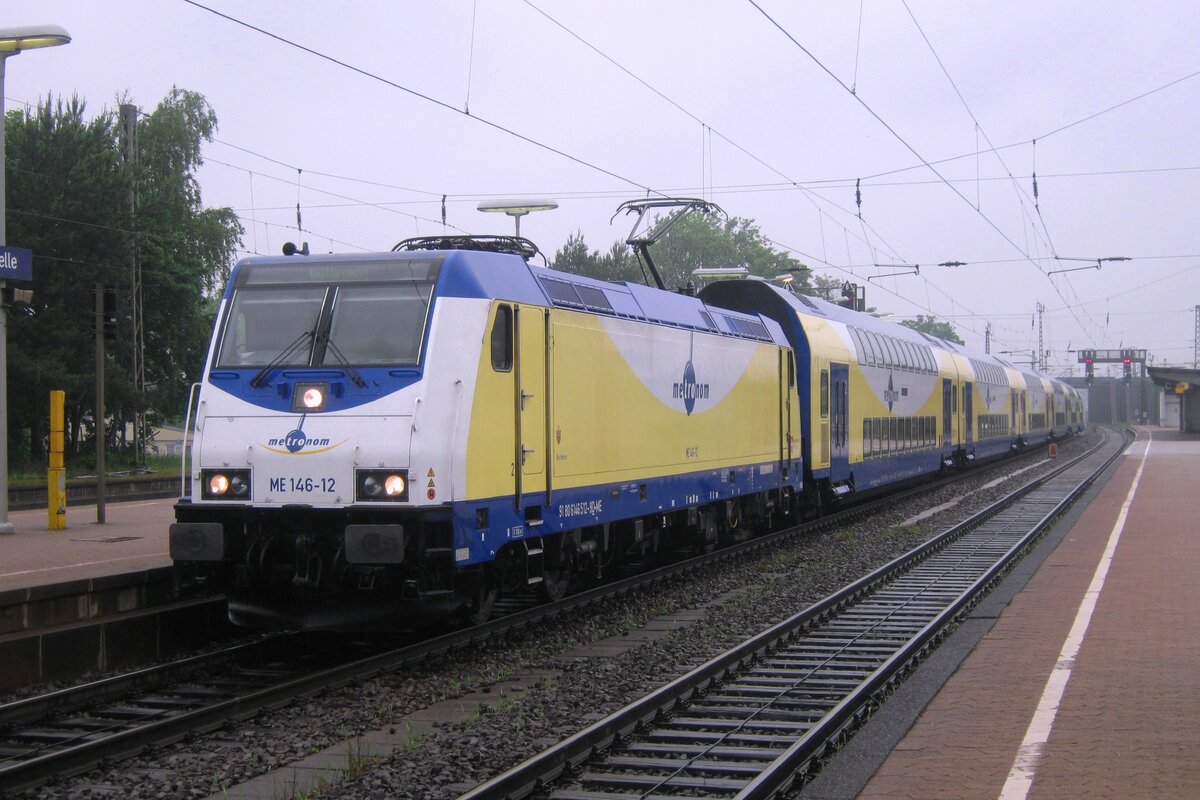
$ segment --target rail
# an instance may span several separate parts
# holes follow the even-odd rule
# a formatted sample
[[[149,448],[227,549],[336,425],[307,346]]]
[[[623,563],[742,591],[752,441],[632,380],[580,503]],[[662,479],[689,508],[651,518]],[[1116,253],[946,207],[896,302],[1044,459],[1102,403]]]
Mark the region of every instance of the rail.
[[[461,796],[460,800],[520,799],[545,790],[565,776],[570,786],[556,787],[548,796],[556,800],[658,796],[772,798],[783,792],[871,709],[873,703],[941,638],[954,620],[969,608],[1127,446],[1124,436],[1119,447],[1108,434],[1103,442],[1086,454],[1037,479],[913,551],[794,616],[778,624]]]

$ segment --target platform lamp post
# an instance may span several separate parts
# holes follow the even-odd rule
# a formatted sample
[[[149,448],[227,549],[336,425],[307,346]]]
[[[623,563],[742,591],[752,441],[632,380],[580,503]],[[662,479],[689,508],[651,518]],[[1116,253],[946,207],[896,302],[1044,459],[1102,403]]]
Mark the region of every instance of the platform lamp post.
[[[5,196],[5,129],[4,84],[6,63],[9,58],[25,50],[67,44],[72,40],[65,29],[56,25],[39,25],[0,28],[0,248],[6,244],[5,217],[6,213]],[[7,349],[6,312],[0,307],[0,534],[10,534],[15,531],[8,517],[8,466]]]
[[[505,200],[485,201],[478,203],[477,210],[484,212],[495,212],[504,213],[514,218],[515,222],[515,236],[520,237],[520,218],[532,212],[557,209],[558,204],[555,200],[539,199],[537,200]]]

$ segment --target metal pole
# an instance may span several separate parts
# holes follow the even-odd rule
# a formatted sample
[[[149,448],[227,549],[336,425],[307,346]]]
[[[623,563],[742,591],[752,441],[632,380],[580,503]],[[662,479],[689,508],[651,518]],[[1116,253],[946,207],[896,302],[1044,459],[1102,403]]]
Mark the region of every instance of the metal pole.
[[[49,25],[37,28],[0,28],[0,38],[8,45],[16,45],[0,53],[0,246],[6,245],[6,195],[5,174],[6,170],[4,85],[6,61],[9,56],[19,53],[24,47],[46,47],[70,43],[70,37],[65,30],[58,26]],[[0,534],[11,534],[15,529],[8,518],[9,505],[8,446],[7,359],[7,326],[6,311],[0,306]]]
[[[9,493],[8,476],[8,433],[6,311],[0,306],[0,534],[12,534],[16,530],[8,518]],[[6,196],[5,173],[6,172],[4,83],[6,61],[9,54],[0,54],[0,246],[6,245],[6,211],[5,202]]]
[[[133,432],[134,467],[145,467],[146,453],[146,415],[144,409],[145,379],[142,270],[138,248],[137,231],[138,191],[136,168],[139,156],[139,148],[137,136],[137,106],[132,104],[121,104],[119,108],[122,126],[122,153],[125,164],[132,172],[128,201],[131,219],[130,265],[131,273],[131,304],[133,370],[135,401]]]
[[[1043,374],[1046,370],[1046,362],[1043,338],[1043,313],[1046,307],[1038,301],[1036,305],[1036,309],[1038,317],[1038,368]]]
[[[95,414],[96,454],[96,523],[105,524],[105,492],[106,488],[105,443],[106,436],[105,423],[104,389],[105,377],[104,361],[105,357],[104,346],[104,301],[105,285],[98,282],[95,286],[95,354],[96,388]]]

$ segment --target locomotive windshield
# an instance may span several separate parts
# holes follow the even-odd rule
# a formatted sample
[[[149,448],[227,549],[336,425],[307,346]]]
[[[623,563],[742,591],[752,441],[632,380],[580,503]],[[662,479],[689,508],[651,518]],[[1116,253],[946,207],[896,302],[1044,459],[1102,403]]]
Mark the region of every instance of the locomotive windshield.
[[[344,267],[277,270],[277,265],[249,265],[238,285],[225,323],[217,362],[217,367],[417,365],[437,267],[419,261]]]

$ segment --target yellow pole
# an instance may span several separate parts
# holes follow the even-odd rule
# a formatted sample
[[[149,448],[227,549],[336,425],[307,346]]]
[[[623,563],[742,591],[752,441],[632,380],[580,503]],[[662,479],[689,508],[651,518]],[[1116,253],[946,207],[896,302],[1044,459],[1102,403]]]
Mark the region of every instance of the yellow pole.
[[[47,477],[48,499],[48,526],[50,530],[66,529],[66,490],[64,460],[65,392],[60,390],[50,391],[50,442],[49,465]]]

